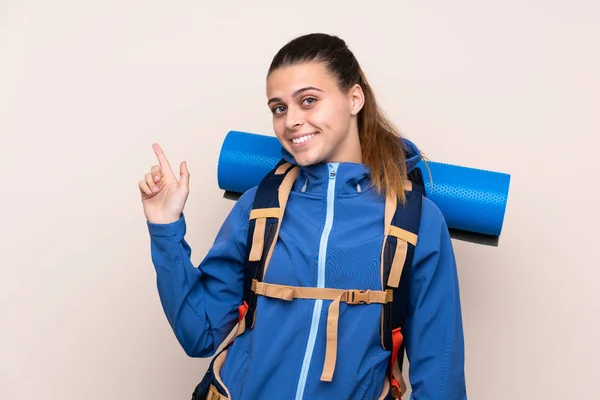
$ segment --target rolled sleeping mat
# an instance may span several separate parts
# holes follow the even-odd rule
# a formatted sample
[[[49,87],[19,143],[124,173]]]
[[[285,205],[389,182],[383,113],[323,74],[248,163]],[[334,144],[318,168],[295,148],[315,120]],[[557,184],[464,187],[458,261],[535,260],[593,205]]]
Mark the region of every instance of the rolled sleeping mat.
[[[420,169],[425,183],[426,196],[436,204],[443,214],[450,230],[453,238],[488,245],[496,245],[502,230],[510,183],[510,174],[496,172],[443,163],[428,161],[426,166],[422,160],[416,167]],[[235,199],[247,190],[258,185],[264,176],[278,163],[282,156],[282,146],[276,137],[236,131],[229,131],[222,146],[218,167],[218,185],[225,193],[225,197]]]

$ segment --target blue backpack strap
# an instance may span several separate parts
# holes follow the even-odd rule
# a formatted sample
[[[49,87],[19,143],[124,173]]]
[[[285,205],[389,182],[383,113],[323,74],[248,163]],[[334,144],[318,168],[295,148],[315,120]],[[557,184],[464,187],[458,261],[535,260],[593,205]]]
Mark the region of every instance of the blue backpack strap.
[[[243,303],[240,309],[240,320],[245,319],[245,329],[253,329],[256,308],[257,296],[252,289],[253,280],[262,281],[276,243],[282,218],[291,188],[299,173],[299,169],[282,160],[265,176],[258,186],[250,215],[248,234],[248,241],[244,279],[243,298]]]
[[[399,383],[402,382],[401,373],[404,351],[404,346],[402,330],[409,311],[410,277],[414,252],[418,239],[423,197],[425,193],[424,184],[420,170],[416,169],[409,174],[409,184],[405,191],[406,197],[406,204],[397,203],[390,204],[390,198],[386,203],[386,214],[394,213],[389,223],[389,215],[386,216],[386,237],[382,257],[383,266],[382,270],[383,286],[384,290],[391,289],[393,293],[393,302],[383,305],[382,324],[382,344],[384,348],[392,353],[388,373],[394,398],[400,398],[401,394],[406,389]],[[391,208],[395,206],[395,210],[391,211]]]
[[[387,328],[384,333],[383,347],[391,350],[391,333],[394,329],[403,327],[405,318],[408,313],[409,286],[411,269],[414,252],[418,238],[422,207],[422,198],[425,194],[424,183],[420,169],[416,168],[408,175],[410,184],[405,193],[407,202],[403,205],[398,203],[391,222],[391,231],[388,235],[384,255],[384,262],[383,275],[384,289],[394,289],[394,301],[387,305],[388,311]],[[394,262],[401,263],[401,275],[398,282],[398,277],[393,277],[390,282],[390,276]]]

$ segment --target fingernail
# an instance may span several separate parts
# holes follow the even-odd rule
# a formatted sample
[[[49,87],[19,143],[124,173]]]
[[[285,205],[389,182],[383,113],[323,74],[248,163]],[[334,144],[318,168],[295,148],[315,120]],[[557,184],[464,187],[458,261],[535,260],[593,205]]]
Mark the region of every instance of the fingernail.
[[[154,176],[155,183],[156,182],[158,182],[160,178],[159,177],[157,174],[156,176]]]
[[[153,189],[153,192],[158,192],[159,188],[158,190],[158,187],[154,186],[156,187],[153,187],[152,191]]]

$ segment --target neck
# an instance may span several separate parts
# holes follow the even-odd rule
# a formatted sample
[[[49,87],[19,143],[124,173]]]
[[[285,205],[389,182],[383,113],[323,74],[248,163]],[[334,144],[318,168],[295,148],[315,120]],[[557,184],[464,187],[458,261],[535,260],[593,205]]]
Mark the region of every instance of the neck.
[[[347,163],[352,163],[361,164],[363,163],[361,143],[359,138],[358,131],[354,130],[353,134],[349,134],[344,142],[340,144],[339,148],[327,159],[324,161],[328,162]]]

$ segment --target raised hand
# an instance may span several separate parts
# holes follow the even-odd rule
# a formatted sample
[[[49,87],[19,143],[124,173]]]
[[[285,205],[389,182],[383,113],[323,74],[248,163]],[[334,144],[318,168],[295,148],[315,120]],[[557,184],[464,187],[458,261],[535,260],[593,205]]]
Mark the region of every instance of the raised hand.
[[[174,222],[178,220],[184,208],[189,192],[189,172],[187,168],[186,160],[180,163],[180,176],[178,180],[171,168],[170,164],[160,146],[154,142],[153,148],[158,160],[159,164],[151,167],[150,172],[145,175],[144,179],[139,182],[139,189],[141,194],[144,211],[146,217],[149,222],[162,224]]]

